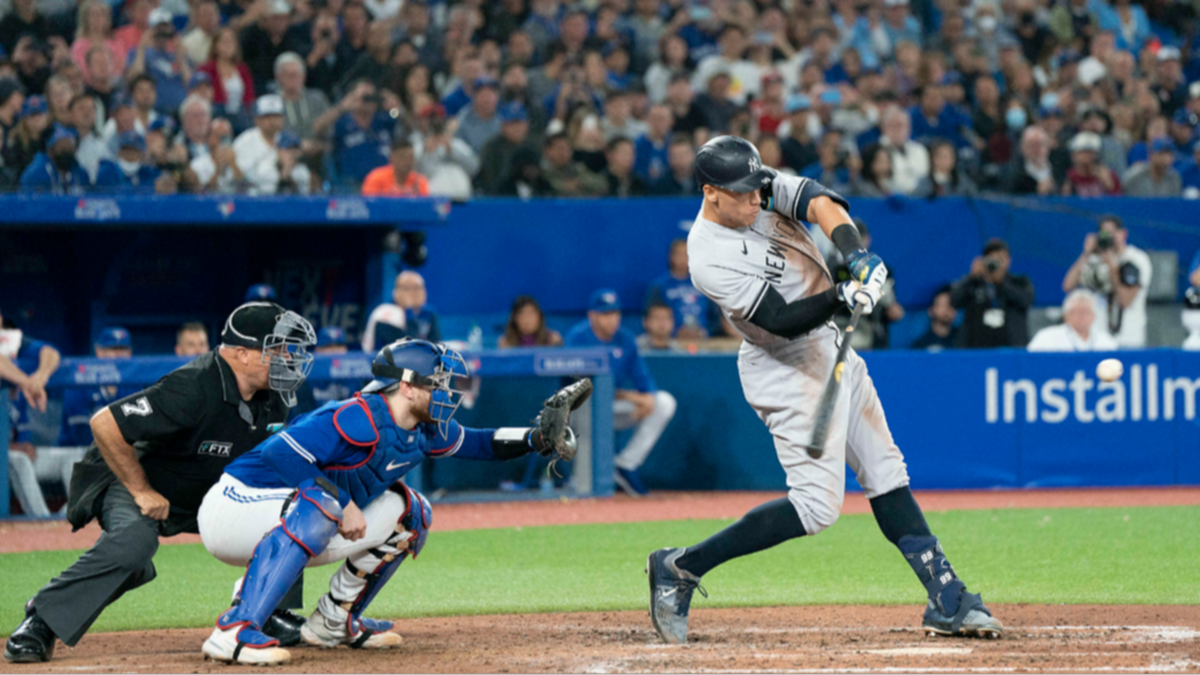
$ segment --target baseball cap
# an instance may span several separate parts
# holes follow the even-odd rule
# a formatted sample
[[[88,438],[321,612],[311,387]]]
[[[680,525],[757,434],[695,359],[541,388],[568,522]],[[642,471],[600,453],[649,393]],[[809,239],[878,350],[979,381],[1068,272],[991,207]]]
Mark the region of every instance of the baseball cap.
[[[345,331],[339,327],[333,326],[325,326],[318,333],[316,347],[337,346],[342,346],[346,345],[348,341]]]
[[[122,91],[114,94],[111,100],[111,110],[114,112],[125,107],[137,107],[128,93]]]
[[[299,137],[294,131],[287,130],[280,133],[277,142],[277,147],[280,149],[292,149],[299,148],[301,144],[301,141]]]
[[[76,132],[72,129],[63,126],[55,123],[54,130],[47,142],[46,148],[53,148],[59,142],[65,139],[69,139],[73,143],[77,143],[78,138]]]
[[[128,330],[122,327],[114,327],[105,327],[95,341],[94,346],[98,348],[105,348],[109,349],[120,348],[131,348],[131,343],[130,334]]]
[[[272,16],[277,15],[290,15],[292,11],[291,4],[286,0],[272,0],[269,5],[269,8],[267,14]]]
[[[152,28],[162,25],[171,25],[173,28],[173,16],[170,11],[161,7],[159,7],[152,10],[148,18],[147,25]]]
[[[237,308],[229,315],[221,333],[222,345],[237,346],[253,349],[263,347],[265,338],[273,333],[278,319],[286,310],[276,303],[265,301],[246,302]]]
[[[145,151],[145,142],[142,136],[135,131],[127,131],[120,134],[118,140],[118,148],[121,149],[128,147],[136,148],[140,153]]]
[[[195,72],[191,78],[188,85],[188,89],[190,90],[203,85],[212,85],[212,80],[210,75],[205,72]]]
[[[425,118],[433,117],[442,118],[446,117],[446,109],[442,104],[438,103],[430,102],[420,109],[418,117]]]
[[[589,311],[604,312],[621,311],[618,294],[615,290],[607,288],[602,288],[593,292],[589,300]]]
[[[785,111],[790,114],[795,112],[811,110],[812,105],[811,101],[809,97],[801,94],[797,94],[789,97],[785,104]]]
[[[166,116],[159,116],[148,125],[147,132],[162,132],[166,134],[170,134],[174,131],[175,125],[173,118]]]
[[[1155,138],[1150,144],[1150,150],[1155,153],[1160,152],[1169,152],[1173,153],[1175,149],[1174,145],[1168,138]]]
[[[245,297],[245,302],[272,300],[277,298],[276,292],[272,285],[263,283],[250,286],[247,290]]]
[[[1099,135],[1092,132],[1082,132],[1075,135],[1070,141],[1069,146],[1069,151],[1098,151],[1101,149],[1102,141]]]
[[[840,91],[836,89],[827,89],[819,95],[818,100],[822,103],[834,106],[839,106],[842,102],[842,96]]]
[[[1171,46],[1165,46],[1160,48],[1157,54],[1157,61],[1162,62],[1170,60],[1181,61],[1181,53],[1178,48]]]
[[[256,101],[255,108],[255,116],[280,115],[284,115],[284,108],[282,100],[280,96],[273,94],[268,94],[259,97]]]
[[[474,82],[474,88],[477,90],[483,88],[490,87],[498,90],[500,85],[497,79],[491,77],[486,76],[477,78]]]
[[[513,101],[502,107],[499,113],[501,123],[528,121],[528,113],[524,105],[517,101]]]
[[[48,113],[48,109],[46,101],[42,96],[36,95],[27,98],[24,102],[21,111],[21,116],[24,117],[32,115]]]
[[[774,70],[771,70],[764,73],[760,79],[762,86],[772,82],[782,82],[783,78],[781,74]]]

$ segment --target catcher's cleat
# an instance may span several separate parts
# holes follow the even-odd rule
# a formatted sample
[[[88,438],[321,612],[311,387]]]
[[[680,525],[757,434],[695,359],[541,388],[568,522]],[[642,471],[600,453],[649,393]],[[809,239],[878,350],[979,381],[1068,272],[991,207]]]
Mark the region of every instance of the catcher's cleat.
[[[276,609],[265,621],[262,632],[266,635],[276,639],[281,647],[291,647],[301,644],[300,630],[305,622],[304,617],[294,612],[284,609]]]
[[[37,615],[30,600],[26,605],[25,618],[7,640],[4,652],[4,658],[14,663],[39,663],[48,661],[53,657],[56,636],[49,626]]]
[[[342,617],[327,617],[318,607],[301,628],[301,638],[305,643],[323,648],[333,648],[343,644],[360,649],[383,649],[395,647],[402,643],[403,639],[399,634],[390,631],[394,626],[393,622],[353,616],[346,611]]]
[[[977,637],[989,639],[999,639],[1003,637],[1003,624],[991,615],[990,611],[983,603],[979,594],[968,593],[964,587],[959,597],[959,606],[953,616],[947,616],[931,598],[924,613],[922,625],[928,636],[959,637]]]
[[[251,665],[278,665],[290,661],[290,652],[280,647],[278,641],[265,635],[247,622],[237,622],[225,628],[218,626],[202,646],[202,652],[207,657],[221,662]]]
[[[699,584],[700,578],[677,567],[674,562],[687,550],[682,548],[665,548],[654,552],[649,556],[646,570],[649,577],[650,591],[650,614],[654,627],[662,639],[669,644],[685,644],[687,640],[689,610],[693,592],[699,590],[702,596],[707,597],[707,591]]]

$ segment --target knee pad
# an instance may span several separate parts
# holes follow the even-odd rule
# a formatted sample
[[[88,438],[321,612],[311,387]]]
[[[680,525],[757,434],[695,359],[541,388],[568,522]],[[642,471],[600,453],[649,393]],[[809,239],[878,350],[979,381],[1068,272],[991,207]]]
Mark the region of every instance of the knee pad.
[[[284,533],[302,547],[310,558],[320,555],[328,546],[340,527],[343,513],[339,502],[323,489],[315,486],[308,486],[298,489],[281,522]]]
[[[673,418],[677,410],[677,402],[674,396],[668,392],[664,391],[658,391],[655,395],[655,412],[660,414],[668,419]]]
[[[408,549],[415,560],[423,547],[432,523],[432,511],[431,506],[425,496],[402,483],[398,483],[393,489],[406,500],[406,508],[398,522],[398,534],[402,533],[400,528],[411,534],[408,540]]]

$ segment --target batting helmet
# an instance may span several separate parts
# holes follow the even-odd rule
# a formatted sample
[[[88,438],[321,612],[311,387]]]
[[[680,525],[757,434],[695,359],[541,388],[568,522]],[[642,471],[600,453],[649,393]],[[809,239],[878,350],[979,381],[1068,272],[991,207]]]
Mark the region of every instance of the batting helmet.
[[[776,174],[775,170],[768,167],[764,167],[759,153],[753,144],[742,138],[726,135],[712,138],[699,149],[695,162],[695,173],[697,181],[700,185],[713,185],[733,192],[744,193],[758,190],[769,184]]]

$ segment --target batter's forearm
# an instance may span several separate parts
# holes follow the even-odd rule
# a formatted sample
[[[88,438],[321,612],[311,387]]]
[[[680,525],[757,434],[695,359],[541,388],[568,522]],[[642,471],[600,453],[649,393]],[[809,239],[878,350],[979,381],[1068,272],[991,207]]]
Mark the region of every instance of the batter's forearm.
[[[126,442],[109,409],[105,408],[94,416],[91,423],[93,436],[102,456],[114,474],[133,495],[152,490],[145,473],[137,458],[135,448]]]
[[[779,292],[772,286],[768,286],[764,297],[754,315],[750,317],[750,322],[776,335],[789,339],[797,337],[814,329],[829,320],[841,305],[834,287],[820,294],[808,297],[788,304]]]

